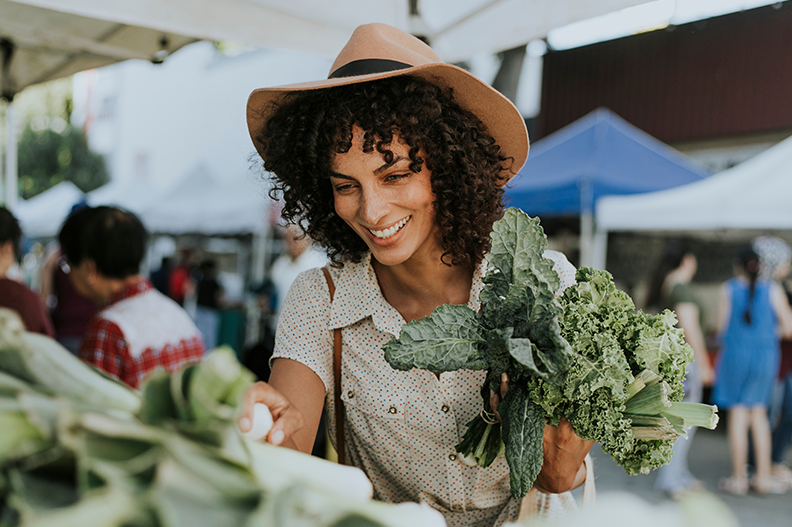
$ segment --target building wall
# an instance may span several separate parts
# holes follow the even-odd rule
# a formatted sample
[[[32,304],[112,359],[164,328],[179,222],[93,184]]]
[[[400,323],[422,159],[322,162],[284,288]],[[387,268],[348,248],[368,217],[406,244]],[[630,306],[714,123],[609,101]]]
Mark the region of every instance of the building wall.
[[[565,51],[551,51],[545,56],[542,107],[537,123],[537,137],[548,135],[598,107],[605,106],[656,138],[672,145],[702,141],[792,131],[792,2],[732,14]]]

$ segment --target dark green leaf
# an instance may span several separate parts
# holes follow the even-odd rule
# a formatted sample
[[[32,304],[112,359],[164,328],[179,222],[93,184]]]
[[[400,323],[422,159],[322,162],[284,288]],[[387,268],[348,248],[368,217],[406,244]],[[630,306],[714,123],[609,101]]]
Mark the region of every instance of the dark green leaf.
[[[502,417],[502,433],[505,446],[505,454],[510,470],[510,486],[512,496],[518,499],[523,498],[531,488],[542,466],[543,460],[543,448],[544,414],[541,408],[530,400],[524,387],[520,384],[513,384],[497,409]]]
[[[487,363],[481,349],[485,341],[479,316],[465,305],[446,305],[437,307],[430,316],[405,324],[402,328],[400,338],[389,341],[384,347],[385,357],[391,366],[399,370],[408,370],[413,368],[424,369],[437,373],[462,369],[487,369]]]

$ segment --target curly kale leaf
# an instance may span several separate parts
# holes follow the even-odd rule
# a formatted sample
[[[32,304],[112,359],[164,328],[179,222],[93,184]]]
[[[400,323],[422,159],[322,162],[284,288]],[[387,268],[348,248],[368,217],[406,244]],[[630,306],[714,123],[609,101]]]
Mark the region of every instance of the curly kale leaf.
[[[685,365],[690,360],[680,331],[674,328],[675,319],[668,313],[656,317],[636,310],[629,296],[616,288],[609,273],[582,267],[576,274],[577,284],[565,290],[562,300],[564,315],[561,321],[562,333],[576,352],[571,367],[565,372],[561,386],[553,386],[539,378],[528,379],[529,396],[540,405],[548,416],[548,424],[556,424],[562,415],[568,419],[580,437],[599,442],[604,450],[629,474],[645,473],[670,461],[672,441],[652,441],[636,440],[631,428],[631,421],[624,416],[626,388],[640,371],[649,369],[660,375],[673,387],[678,387],[679,393],[673,397],[680,397]]]
[[[486,342],[484,330],[481,325],[479,316],[467,306],[446,304],[437,307],[430,316],[403,325],[399,339],[391,339],[384,347],[385,357],[392,367],[399,370],[408,370],[414,368],[425,369],[437,374],[462,369],[487,369],[489,365],[483,351],[483,346]]]
[[[512,496],[518,499],[523,498],[531,488],[543,464],[543,450],[544,414],[540,406],[531,401],[523,385],[516,384],[510,388],[503,400],[497,408],[502,418],[502,436],[505,447],[505,456],[510,469],[510,487]]]
[[[634,351],[635,360],[639,367],[649,369],[661,376],[672,388],[672,400],[679,401],[683,395],[683,383],[686,372],[686,366],[693,360],[693,349],[685,342],[683,331],[675,327],[677,320],[675,315],[671,310],[666,310],[658,316],[646,315],[644,326]]]

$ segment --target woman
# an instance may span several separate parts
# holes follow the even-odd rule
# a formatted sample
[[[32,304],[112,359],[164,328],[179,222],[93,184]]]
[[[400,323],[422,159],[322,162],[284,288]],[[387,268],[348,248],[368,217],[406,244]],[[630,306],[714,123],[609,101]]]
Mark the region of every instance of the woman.
[[[702,323],[704,314],[702,304],[690,288],[690,284],[697,271],[697,259],[686,244],[680,241],[670,241],[664,248],[651,282],[646,306],[657,310],[670,309],[676,313],[679,327],[684,331],[685,339],[694,351],[694,361],[689,364],[686,371],[684,401],[698,403],[702,402],[702,387],[712,383],[712,368],[709,360]],[[674,454],[669,464],[660,467],[654,488],[670,495],[674,499],[680,498],[689,491],[702,489],[704,484],[692,475],[688,467],[687,455],[695,430],[695,426],[688,431],[688,437],[679,439],[674,445]]]
[[[453,448],[479,409],[483,372],[450,372],[437,377],[425,371],[396,372],[384,360],[382,347],[408,321],[424,317],[444,303],[466,304],[477,309],[484,268],[482,264],[493,222],[502,214],[502,187],[524,163],[529,145],[522,116],[507,99],[465,71],[445,63],[424,43],[390,26],[373,24],[359,27],[336,60],[328,80],[253,92],[248,103],[248,124],[266,170],[274,174],[274,193],[284,198],[283,218],[302,226],[308,236],[327,249],[335,294],[331,301],[328,281],[319,268],[301,274],[290,290],[279,321],[270,383],[258,383],[247,393],[248,419],[253,402],[266,402],[276,421],[267,438],[269,442],[310,453],[324,403],[334,431],[334,328],[342,329],[341,397],[345,411],[345,447],[350,463],[364,470],[373,483],[376,498],[387,502],[425,501],[443,513],[449,525],[498,525],[517,518],[522,505],[509,497],[508,469],[502,458],[486,469],[462,465]],[[545,463],[536,486],[556,494],[578,486],[586,476],[583,461],[592,443],[581,440],[567,423],[545,429]]]
[[[721,480],[721,490],[740,495],[746,494],[750,485],[757,493],[784,493],[788,488],[771,476],[771,436],[767,410],[778,371],[780,358],[779,343],[779,329],[782,336],[792,335],[792,313],[781,286],[776,282],[759,279],[760,266],[758,257],[752,249],[746,247],[738,252],[734,260],[736,277],[725,283],[721,292],[719,322],[721,345],[716,372],[713,399],[718,406],[729,410],[728,431],[732,462],[732,476]],[[750,482],[746,470],[749,429],[752,433],[756,474]]]

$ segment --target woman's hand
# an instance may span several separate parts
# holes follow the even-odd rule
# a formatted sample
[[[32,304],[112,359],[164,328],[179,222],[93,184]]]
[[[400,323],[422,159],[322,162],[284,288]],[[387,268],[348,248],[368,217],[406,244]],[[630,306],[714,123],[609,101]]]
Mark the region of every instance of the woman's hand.
[[[495,415],[498,422],[500,423],[501,419],[499,414],[497,408],[501,401],[505,396],[508,390],[509,380],[509,375],[505,372],[501,374],[501,382],[500,386],[499,393],[496,393],[492,390],[490,390],[490,406],[492,410]]]
[[[586,473],[584,460],[595,441],[582,440],[575,432],[571,424],[566,418],[562,417],[557,427],[546,425],[544,430],[543,445],[544,462],[541,470],[534,484],[540,491],[548,493],[562,493],[576,488],[584,482]],[[502,373],[499,394],[491,390],[490,397],[490,405],[500,423],[501,419],[497,411],[497,407],[508,390],[509,379],[508,374]]]
[[[562,417],[557,427],[546,425],[544,431],[543,446],[544,460],[542,468],[534,484],[540,491],[551,493],[560,493],[574,489],[585,481],[585,472],[584,460],[595,441],[582,440],[575,432],[571,424],[566,418]]]
[[[244,412],[238,423],[241,432],[247,432],[252,428],[253,408],[256,403],[264,403],[269,409],[273,418],[273,425],[266,437],[268,442],[274,445],[282,445],[294,448],[292,435],[303,427],[304,421],[301,412],[284,396],[270,385],[264,382],[258,382],[249,388],[244,397]]]

